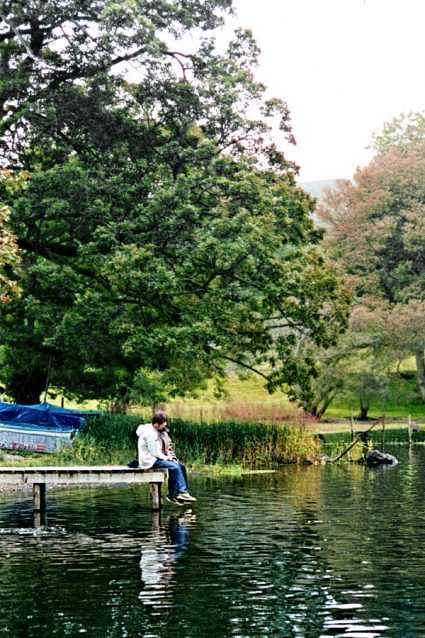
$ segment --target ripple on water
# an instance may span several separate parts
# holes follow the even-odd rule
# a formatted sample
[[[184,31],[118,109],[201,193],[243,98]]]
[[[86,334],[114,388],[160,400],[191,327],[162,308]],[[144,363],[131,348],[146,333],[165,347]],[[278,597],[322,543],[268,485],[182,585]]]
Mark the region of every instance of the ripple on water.
[[[24,622],[26,638],[62,637],[86,633],[94,638],[150,637],[167,638],[178,635],[184,638],[255,638],[265,635],[302,638],[425,637],[425,559],[423,555],[425,510],[423,495],[425,486],[425,450],[415,451],[392,471],[377,473],[362,467],[334,468],[290,468],[277,474],[211,481],[193,477],[193,490],[199,499],[195,507],[177,510],[167,507],[161,515],[152,515],[146,507],[149,495],[144,487],[50,492],[46,526],[33,528],[30,495],[20,494],[0,498],[0,594],[2,602],[0,634],[20,636]],[[17,611],[16,600],[22,601]]]

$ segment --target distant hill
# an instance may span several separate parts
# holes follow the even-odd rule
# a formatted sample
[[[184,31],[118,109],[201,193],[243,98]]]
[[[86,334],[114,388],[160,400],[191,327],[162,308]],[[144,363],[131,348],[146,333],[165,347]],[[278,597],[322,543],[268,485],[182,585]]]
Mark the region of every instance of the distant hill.
[[[318,200],[322,199],[324,192],[325,187],[331,187],[335,186],[335,185],[338,180],[334,179],[328,180],[322,180],[307,182],[301,182],[300,185],[303,189]]]

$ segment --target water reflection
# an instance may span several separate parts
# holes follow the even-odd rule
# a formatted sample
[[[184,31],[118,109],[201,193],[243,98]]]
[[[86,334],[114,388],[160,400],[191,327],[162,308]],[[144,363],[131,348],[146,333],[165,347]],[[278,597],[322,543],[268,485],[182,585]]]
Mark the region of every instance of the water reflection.
[[[162,525],[161,513],[152,513],[152,532],[144,541],[141,548],[141,557],[140,561],[141,579],[144,586],[139,595],[140,600],[146,605],[154,607],[153,613],[160,615],[163,610],[173,605],[173,590],[175,583],[177,564],[184,554],[187,548],[189,529],[196,522],[196,514],[189,509],[180,513],[169,516],[165,526]]]
[[[150,514],[145,487],[52,492],[48,500],[48,526],[33,527],[31,494],[0,495],[0,634],[20,638],[72,638],[85,632],[91,638],[262,638],[267,635],[282,638],[421,638],[425,635],[425,557],[423,550],[425,539],[425,449],[396,450],[399,466],[377,470],[357,466],[289,468],[273,475],[218,479],[194,478],[199,499],[192,512],[165,507],[161,516]]]

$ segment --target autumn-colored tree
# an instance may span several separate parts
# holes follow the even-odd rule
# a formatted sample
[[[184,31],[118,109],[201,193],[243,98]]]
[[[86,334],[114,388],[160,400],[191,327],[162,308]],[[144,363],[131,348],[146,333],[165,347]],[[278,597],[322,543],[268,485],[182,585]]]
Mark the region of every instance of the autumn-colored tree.
[[[19,290],[17,283],[11,276],[11,271],[18,261],[18,248],[15,235],[8,229],[8,224],[10,212],[5,205],[0,208],[0,303],[9,303],[11,296],[16,295]]]
[[[333,189],[328,192],[319,211],[320,217],[326,228],[326,244],[332,256],[344,270],[359,302],[370,306],[375,314],[381,314],[385,323],[384,333],[388,348],[394,349],[396,343],[401,344],[405,353],[414,354],[416,360],[418,389],[425,402],[424,341],[418,336],[416,327],[424,324],[425,279],[425,140],[413,143],[389,145],[385,152],[380,152],[367,167],[357,171],[352,181],[342,181]]]
[[[403,360],[413,352],[416,360],[418,387],[422,401],[425,403],[425,364],[423,355],[425,348],[425,299],[412,299],[404,304],[395,304],[386,314],[386,340],[389,351],[393,353],[393,358],[399,361]]]
[[[10,303],[11,300],[20,296],[21,290],[18,280],[18,269],[20,262],[19,250],[16,236],[12,231],[9,224],[10,216],[10,210],[6,203],[0,200],[0,303],[5,304]],[[14,174],[6,170],[0,171],[0,180],[10,192],[24,187],[26,176],[23,172]]]

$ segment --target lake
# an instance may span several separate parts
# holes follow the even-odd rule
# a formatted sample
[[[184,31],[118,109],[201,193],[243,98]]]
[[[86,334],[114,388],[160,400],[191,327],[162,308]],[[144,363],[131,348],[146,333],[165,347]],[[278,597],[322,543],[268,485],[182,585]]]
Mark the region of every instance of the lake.
[[[425,447],[387,449],[401,460],[398,466],[374,469],[356,465],[289,467],[273,474],[213,479],[194,475],[191,490],[200,501],[189,509],[166,505],[161,515],[150,513],[147,486],[49,490],[46,526],[33,528],[30,492],[0,493],[0,636],[38,638],[86,636],[96,638],[217,638],[287,637],[324,638],[425,637]]]

